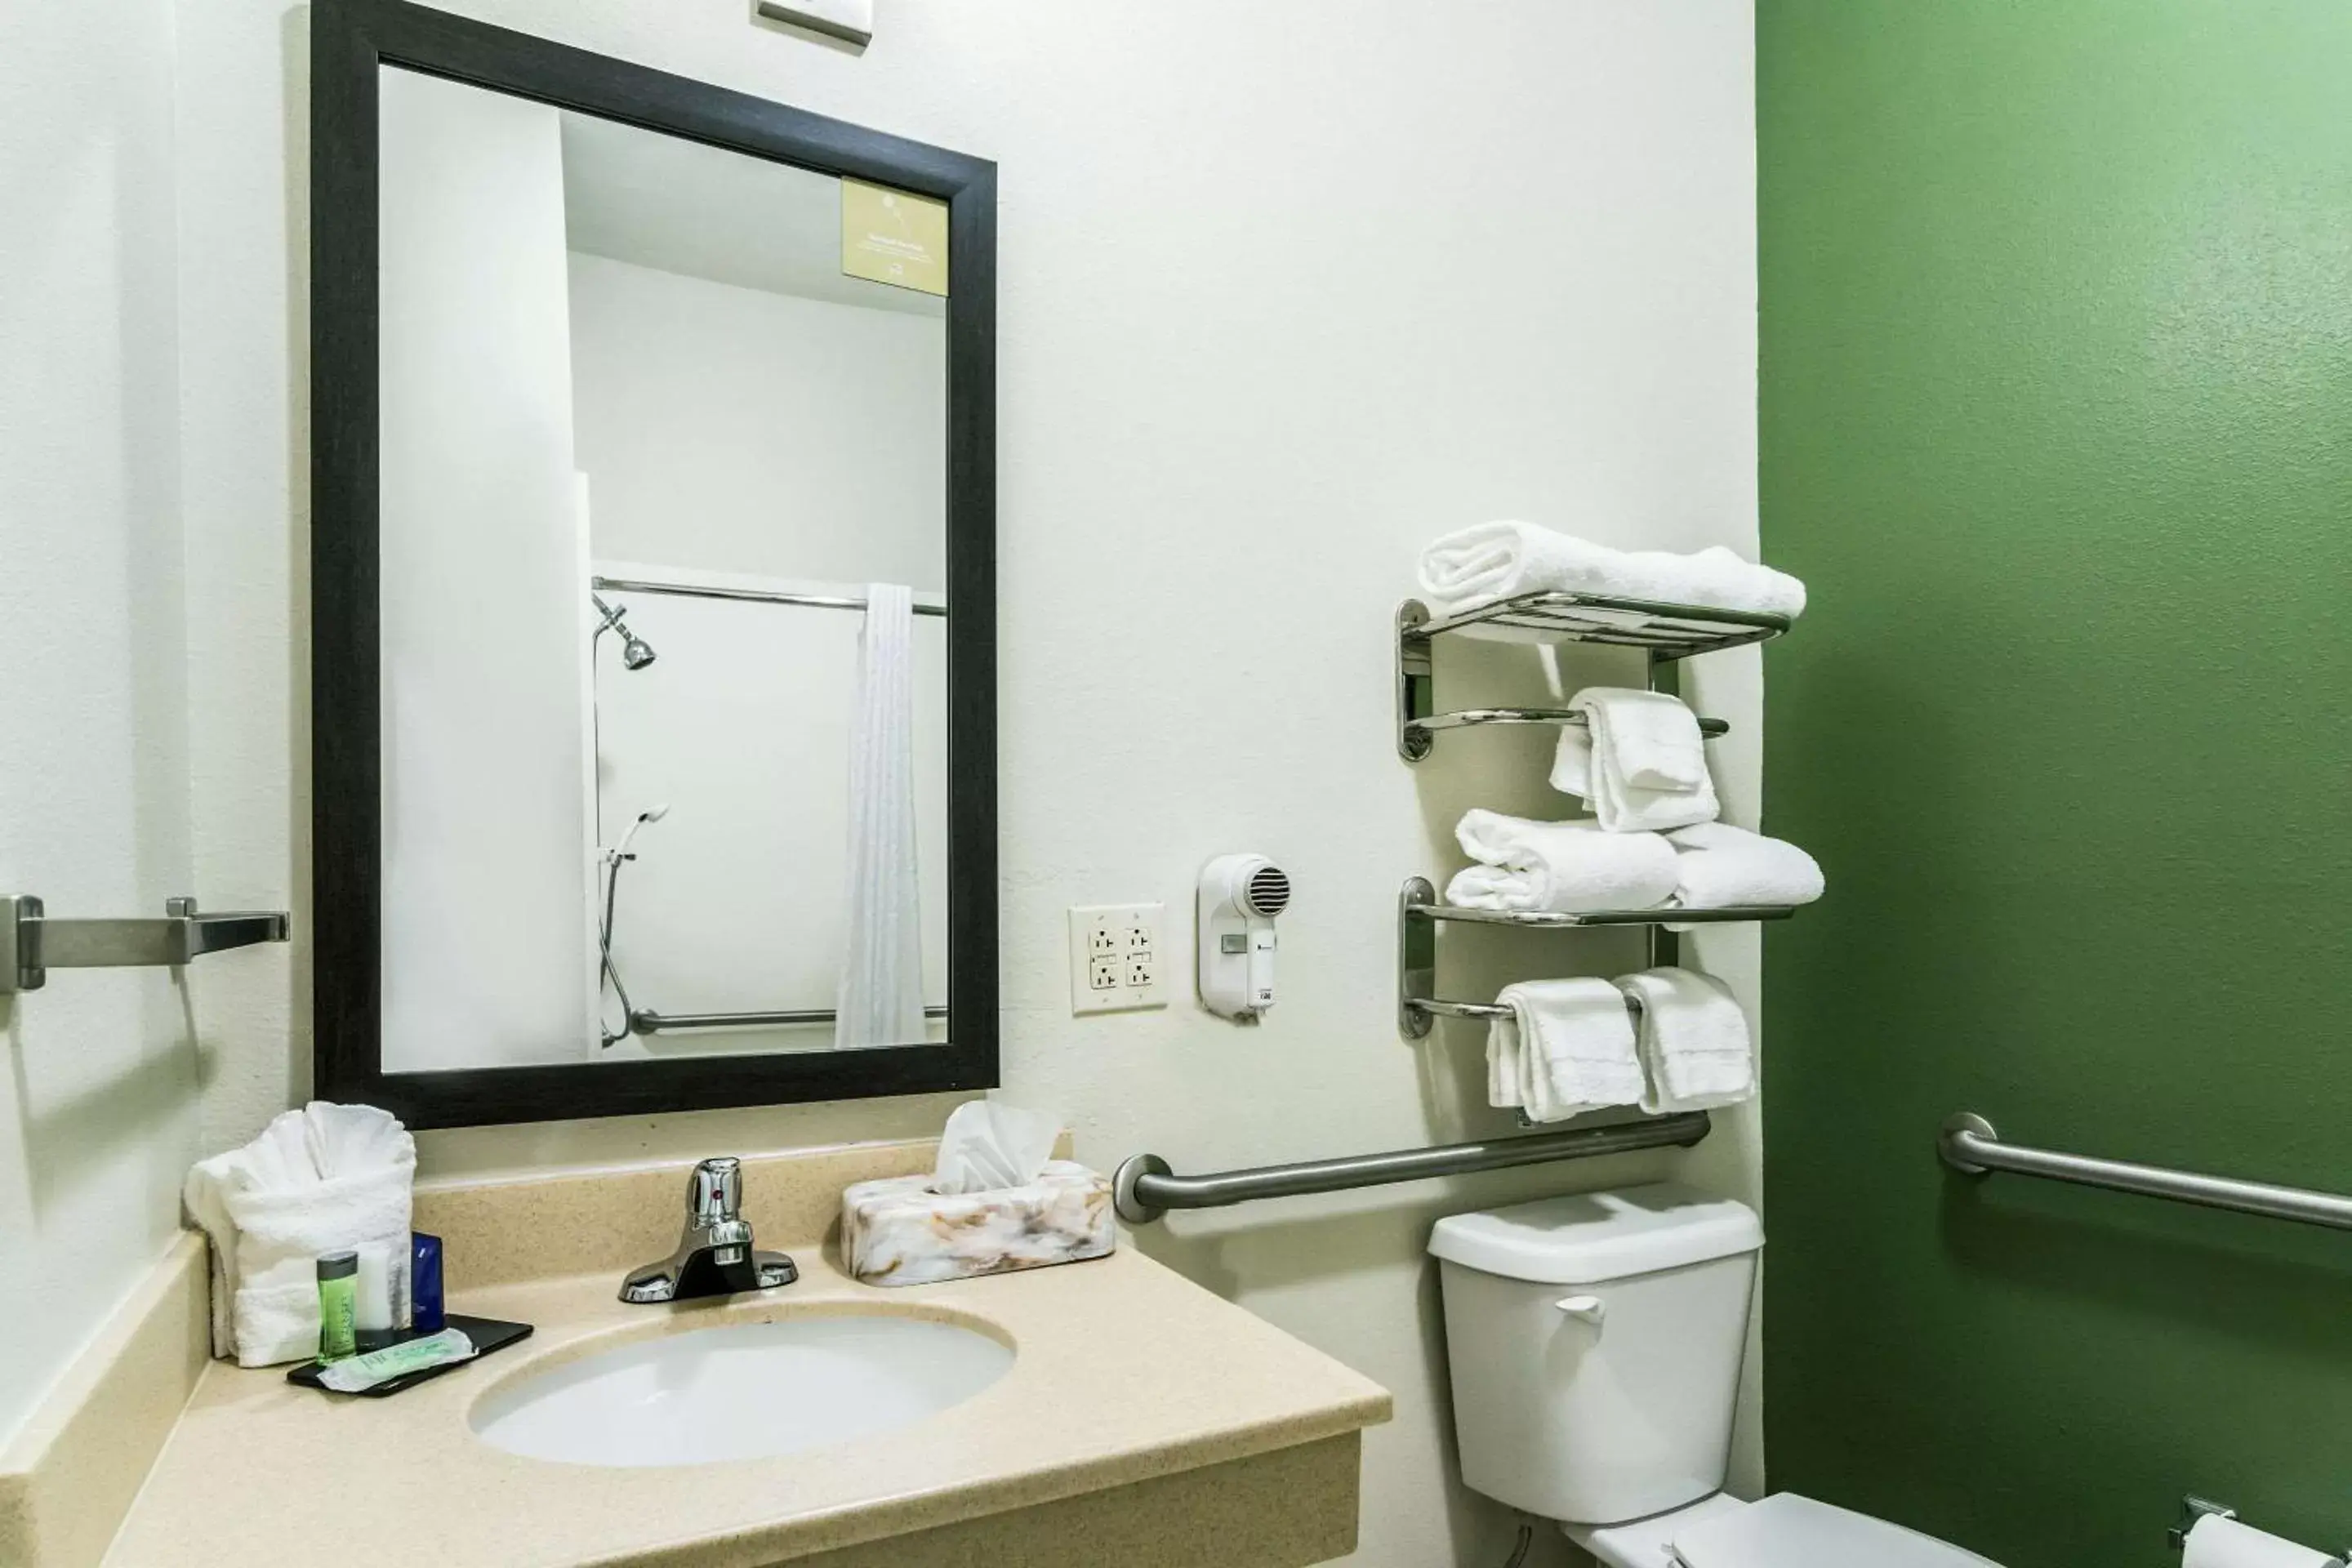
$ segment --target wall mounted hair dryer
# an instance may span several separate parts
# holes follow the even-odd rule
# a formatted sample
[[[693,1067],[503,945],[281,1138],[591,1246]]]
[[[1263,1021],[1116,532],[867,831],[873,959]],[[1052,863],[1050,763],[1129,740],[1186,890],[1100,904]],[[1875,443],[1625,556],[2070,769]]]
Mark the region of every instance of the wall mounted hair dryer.
[[[1216,858],[1204,868],[1199,882],[1197,906],[1198,984],[1202,1004],[1214,1014],[1253,1024],[1275,1004],[1275,917],[1286,909],[1292,890],[1289,877],[1263,855],[1230,854]]]

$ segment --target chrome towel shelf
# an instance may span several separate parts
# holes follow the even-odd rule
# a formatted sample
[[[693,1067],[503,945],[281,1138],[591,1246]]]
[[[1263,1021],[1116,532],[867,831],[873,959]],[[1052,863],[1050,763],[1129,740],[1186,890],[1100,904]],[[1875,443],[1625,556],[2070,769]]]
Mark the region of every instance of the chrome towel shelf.
[[[1938,1134],[1938,1152],[1944,1163],[1971,1177],[2007,1172],[2333,1228],[2352,1230],[2352,1196],[2006,1143],[1989,1121],[1975,1113],[1959,1112],[1946,1120]]]
[[[1151,1224],[1171,1209],[1219,1207],[1261,1199],[1322,1193],[1662,1147],[1689,1147],[1706,1138],[1712,1125],[1707,1112],[1694,1111],[1633,1122],[1420,1149],[1268,1166],[1192,1177],[1176,1176],[1165,1160],[1154,1154],[1132,1155],[1118,1167],[1114,1179],[1114,1205],[1118,1216],[1131,1225]]]
[[[1656,909],[1566,913],[1463,909],[1437,904],[1434,886],[1426,879],[1413,876],[1402,884],[1398,908],[1398,1017],[1400,1031],[1409,1039],[1427,1037],[1436,1016],[1492,1019],[1507,1016],[1509,1009],[1497,1004],[1454,1001],[1435,997],[1435,948],[1433,922],[1454,921],[1537,929],[1577,929],[1618,926],[1662,927],[1667,924],[1748,922],[1786,919],[1794,912],[1792,907],[1765,906],[1707,910]],[[1667,961],[1654,952],[1654,962]]]
[[[203,955],[257,943],[286,942],[289,934],[289,915],[285,911],[246,911],[200,915],[194,898],[168,898],[163,919],[57,919],[47,916],[43,900],[30,895],[0,896],[0,994],[41,989],[50,968],[181,966]]]
[[[1444,633],[1484,626],[1538,635],[1529,640],[1556,639],[1644,649],[1655,677],[1658,667],[1701,654],[1768,640],[1789,630],[1787,616],[1560,592],[1538,592],[1497,600],[1453,615],[1434,617],[1421,600],[1405,600],[1396,612],[1395,640],[1398,748],[1406,760],[1417,762],[1429,754],[1439,730],[1496,724],[1581,722],[1581,716],[1551,709],[1486,708],[1439,713],[1434,710],[1432,639]],[[1726,734],[1729,726],[1719,720],[1702,719],[1703,734]]]

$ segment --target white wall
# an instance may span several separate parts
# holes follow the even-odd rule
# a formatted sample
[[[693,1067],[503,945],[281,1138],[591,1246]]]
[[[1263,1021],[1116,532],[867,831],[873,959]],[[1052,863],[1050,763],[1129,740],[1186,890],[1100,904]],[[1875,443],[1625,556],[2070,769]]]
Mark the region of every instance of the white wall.
[[[919,590],[944,588],[945,327],[940,318],[793,298],[577,253],[571,259],[574,412],[579,462],[594,485],[593,540],[598,556],[765,576],[907,583]]]
[[[863,55],[748,22],[743,7],[648,8],[616,0],[467,0],[469,14],[1001,161],[1002,900],[1008,1093],[1066,1111],[1097,1163],[1148,1147],[1191,1170],[1392,1146],[1503,1128],[1477,1101],[1473,1040],[1406,1047],[1391,1029],[1391,906],[1402,875],[1449,867],[1442,835],[1477,778],[1535,766],[1528,736],[1449,736],[1420,772],[1393,755],[1386,631],[1415,546],[1439,529],[1501,514],[1554,519],[1623,543],[1755,545],[1752,59],[1745,0],[1496,0],[1466,26],[1399,0],[1142,7],[1055,0],[892,6]],[[300,264],[301,32],[287,0],[215,0],[181,15],[188,559],[202,681],[192,686],[196,870],[228,898],[262,900],[307,881],[302,821]],[[1511,1521],[1452,1487],[1425,1224],[1444,1207],[1684,1167],[1730,1191],[1753,1190],[1753,1116],[1737,1117],[1689,1162],[1664,1155],[1176,1218],[1139,1244],[1396,1389],[1400,1420],[1368,1441],[1364,1563],[1391,1568],[1500,1561]],[[1284,930],[1283,1003],[1263,1029],[1235,1030],[1192,1009],[1078,1021],[1066,1016],[1064,905],[1186,895],[1204,856],[1244,847],[1281,856],[1301,889]],[[928,1131],[946,1102],[938,1100],[442,1134],[425,1139],[427,1165],[444,1170]],[[308,998],[296,967],[247,969],[205,1105],[208,1143],[245,1137],[306,1081]],[[1755,805],[1756,663],[1738,655],[1701,699],[1739,728],[1718,756],[1738,809]],[[1753,994],[1753,933],[1712,933],[1706,961]]]
[[[9,644],[0,700],[0,892],[37,894],[59,916],[161,915],[164,898],[198,891],[190,863],[182,603],[171,7],[166,0],[92,0],[0,9],[0,617]],[[184,993],[164,971],[54,971],[47,988],[0,1002],[0,1442],[177,1231],[179,1179],[196,1153],[197,1060],[191,1017],[213,994],[210,975],[193,974]],[[268,616],[282,638],[282,605]]]
[[[590,1053],[592,973],[583,691],[589,626],[575,483],[562,173],[557,111],[545,106],[400,69],[380,72],[383,918],[382,943],[385,1068],[398,1071],[582,1058]]]

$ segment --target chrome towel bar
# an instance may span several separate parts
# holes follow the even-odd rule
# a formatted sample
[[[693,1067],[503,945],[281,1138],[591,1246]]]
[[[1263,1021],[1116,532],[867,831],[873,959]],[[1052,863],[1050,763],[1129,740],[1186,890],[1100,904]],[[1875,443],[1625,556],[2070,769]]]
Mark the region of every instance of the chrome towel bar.
[[[29,895],[0,896],[0,994],[42,989],[49,968],[182,966],[205,954],[262,942],[289,941],[289,917],[286,911],[253,911],[200,914],[194,898],[167,898],[163,919],[58,919],[47,916],[42,899]]]
[[[1564,1130],[1540,1134],[1262,1167],[1193,1177],[1175,1176],[1166,1161],[1154,1154],[1132,1155],[1118,1166],[1114,1178],[1114,1200],[1117,1215],[1130,1225],[1151,1224],[1171,1209],[1219,1207],[1262,1199],[1329,1192],[1668,1146],[1689,1147],[1706,1138],[1712,1125],[1708,1112],[1695,1111],[1608,1126]]]
[[[1974,1113],[1959,1112],[1946,1120],[1939,1132],[1938,1150],[1945,1164],[1971,1176],[2007,1172],[2339,1229],[2352,1229],[2352,1196],[2006,1143],[1989,1121]]]

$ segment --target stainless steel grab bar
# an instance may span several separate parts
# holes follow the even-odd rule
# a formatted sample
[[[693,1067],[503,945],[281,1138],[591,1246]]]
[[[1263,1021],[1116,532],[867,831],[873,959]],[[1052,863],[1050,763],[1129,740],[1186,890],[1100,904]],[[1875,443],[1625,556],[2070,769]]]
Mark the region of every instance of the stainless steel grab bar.
[[[649,1036],[673,1030],[799,1026],[835,1022],[838,1016],[835,1009],[806,1009],[667,1015],[650,1009],[633,1010],[629,1016],[633,1032]],[[944,1005],[927,1005],[924,1010],[927,1018],[947,1017],[950,1010]]]
[[[2007,1172],[2339,1229],[2352,1229],[2352,1196],[2006,1143],[1989,1121],[1975,1113],[1958,1112],[1947,1120],[1939,1131],[1938,1149],[1944,1163],[1969,1176]]]
[[[1132,1155],[1118,1166],[1114,1177],[1114,1204],[1118,1216],[1133,1226],[1156,1222],[1170,1209],[1219,1207],[1255,1200],[1336,1191],[1668,1146],[1689,1147],[1706,1138],[1712,1125],[1707,1111],[1693,1111],[1621,1124],[1248,1169],[1194,1177],[1175,1176],[1166,1161],[1154,1154]]]

